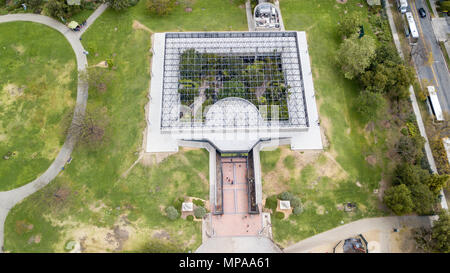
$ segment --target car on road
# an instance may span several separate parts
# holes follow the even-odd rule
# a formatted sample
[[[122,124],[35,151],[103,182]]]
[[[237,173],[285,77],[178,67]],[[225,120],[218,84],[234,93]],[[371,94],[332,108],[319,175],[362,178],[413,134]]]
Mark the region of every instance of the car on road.
[[[418,9],[419,14],[421,18],[425,18],[427,16],[426,13],[425,9],[421,7],[421,8]]]

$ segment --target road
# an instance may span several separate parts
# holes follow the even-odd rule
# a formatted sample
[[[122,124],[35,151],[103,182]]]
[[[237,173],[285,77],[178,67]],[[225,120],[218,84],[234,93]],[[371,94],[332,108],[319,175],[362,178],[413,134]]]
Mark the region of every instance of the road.
[[[380,244],[382,253],[391,253],[390,244],[390,234],[394,228],[400,229],[404,227],[413,228],[423,227],[427,228],[431,228],[431,218],[427,216],[391,216],[387,217],[369,218],[355,221],[321,233],[294,244],[284,249],[283,252],[288,253],[304,253],[309,252],[318,246],[324,244],[329,244],[337,242],[359,234],[365,233],[372,230],[377,230],[381,232]]]
[[[412,51],[412,55],[420,80],[427,80],[436,87],[438,96],[442,110],[445,112],[450,112],[450,76],[442,53],[434,33],[433,31],[430,14],[431,14],[424,0],[409,0],[410,9],[414,16],[419,34],[420,36],[418,44],[413,46]],[[417,9],[423,7],[427,12],[427,18],[420,18]],[[431,67],[429,64],[428,56],[425,52],[432,52],[433,59]]]

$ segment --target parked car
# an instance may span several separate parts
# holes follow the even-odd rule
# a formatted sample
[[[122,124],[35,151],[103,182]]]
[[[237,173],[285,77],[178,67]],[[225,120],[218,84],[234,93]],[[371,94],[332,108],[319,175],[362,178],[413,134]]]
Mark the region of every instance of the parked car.
[[[421,7],[421,8],[418,9],[419,14],[421,18],[425,18],[427,16],[426,13],[425,9]]]

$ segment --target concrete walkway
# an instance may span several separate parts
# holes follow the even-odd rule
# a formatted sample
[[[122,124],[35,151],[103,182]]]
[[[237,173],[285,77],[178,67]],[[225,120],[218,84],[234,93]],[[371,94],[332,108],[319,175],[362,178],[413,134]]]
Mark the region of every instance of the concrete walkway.
[[[270,239],[265,237],[247,236],[241,236],[239,237],[219,237],[211,238],[201,245],[194,253],[280,253],[282,252]]]
[[[255,31],[255,27],[253,17],[253,12],[251,8],[251,5],[250,0],[247,0],[245,4],[246,8],[246,12],[247,20],[249,31]]]
[[[90,25],[94,23],[97,18],[107,9],[108,5],[109,4],[101,4],[88,18],[86,21],[86,25],[78,32],[76,32],[79,38],[80,38],[89,27]]]
[[[390,251],[389,247],[390,235],[394,228],[400,229],[403,227],[413,228],[422,227],[431,227],[431,218],[427,216],[394,216],[390,217],[368,218],[346,224],[306,239],[288,247],[283,250],[286,253],[301,253],[308,252],[320,245],[329,244],[360,234],[373,230],[379,230],[381,233],[381,239],[380,244],[382,253],[389,253]]]
[[[279,1],[277,0],[275,0],[274,5],[275,3],[276,8],[277,8],[279,13],[280,29],[281,31],[285,31],[285,28],[283,20],[281,11]]]
[[[432,169],[433,173],[437,173],[437,169],[435,163],[434,158],[432,154],[425,128],[421,115],[417,101],[415,95],[414,90],[412,86],[409,87],[410,98],[413,108],[414,113],[416,118],[420,133],[425,140],[424,146],[427,158],[431,169]],[[386,2],[385,10],[386,10],[391,30],[393,37],[394,42],[398,52],[402,59],[404,59],[404,55],[401,48],[399,37],[396,29],[391,10],[391,4],[388,2]],[[448,208],[445,196],[441,189],[441,193],[443,197],[441,201],[441,207],[447,210]]]
[[[46,171],[39,177],[33,181],[21,187],[8,191],[0,192],[0,252],[3,252],[4,238],[4,224],[10,209],[27,197],[45,186],[53,180],[58,175],[69,159],[77,139],[68,136],[59,153],[54,161]],[[61,23],[49,17],[33,14],[11,14],[9,15],[0,16],[0,23],[19,21],[25,21],[43,24],[52,28],[60,32],[67,39],[75,53],[78,71],[81,72],[85,70],[88,65],[86,55],[83,54],[84,50],[79,37],[83,34],[74,32]],[[88,85],[78,76],[77,97],[74,115],[80,114],[84,114],[86,107],[88,96]],[[83,30],[83,33],[106,8],[106,5],[101,5],[99,9],[94,12],[88,20],[89,22]]]

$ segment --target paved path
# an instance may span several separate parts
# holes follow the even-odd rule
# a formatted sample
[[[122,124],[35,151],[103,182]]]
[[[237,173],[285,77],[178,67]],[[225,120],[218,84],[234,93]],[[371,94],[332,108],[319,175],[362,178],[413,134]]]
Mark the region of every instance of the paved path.
[[[320,245],[325,244],[329,244],[360,234],[373,230],[377,230],[381,231],[380,242],[381,248],[381,252],[386,253],[390,253],[389,242],[390,233],[395,228],[410,227],[408,228],[427,227],[431,227],[431,219],[427,216],[393,216],[389,217],[368,218],[349,223],[306,239],[290,246],[282,250],[286,253],[300,253],[308,252]]]
[[[83,34],[89,27],[92,23],[94,23],[97,18],[107,9],[108,5],[109,4],[101,4],[88,18],[86,21],[86,25],[78,32],[76,32],[79,37],[81,37]]]
[[[424,146],[427,158],[431,169],[432,169],[433,173],[437,173],[437,169],[435,163],[431,150],[423,122],[417,101],[415,95],[412,85],[409,88],[410,97],[412,104],[414,113],[416,118],[420,133],[425,140]],[[398,34],[396,29],[391,10],[391,5],[388,1],[385,8],[387,13],[390,26],[393,37],[394,42],[398,52],[402,59],[404,59],[404,55],[402,51]],[[443,197],[441,201],[441,207],[444,209],[448,209],[447,203],[442,189],[441,193]]]
[[[282,17],[280,5],[278,0],[275,0],[274,5],[275,3],[276,8],[278,9],[279,15],[280,29],[281,31],[285,31],[285,29],[284,22]]]
[[[194,253],[278,253],[282,252],[270,239],[265,237],[247,236],[240,236],[238,237],[218,237],[210,238],[199,247]]]
[[[33,181],[21,187],[8,191],[0,192],[0,252],[3,252],[4,236],[4,224],[10,209],[27,197],[45,186],[53,180],[59,173],[69,159],[76,141],[73,137],[67,137],[65,142],[55,160],[45,172],[39,177]],[[79,38],[82,34],[106,8],[106,5],[102,5],[87,19],[88,23],[82,32],[74,32],[61,23],[49,17],[33,14],[13,14],[0,16],[0,23],[19,21],[28,21],[43,24],[52,28],[60,32],[67,39],[75,53],[77,62],[77,66],[79,73],[87,68],[87,57],[83,54],[84,50]],[[85,112],[88,96],[88,85],[79,76],[77,90],[77,99],[74,114],[82,114]]]
[[[251,8],[251,5],[250,0],[247,0],[245,4],[246,8],[246,12],[247,20],[249,31],[255,31],[255,27],[253,19],[253,12]]]

